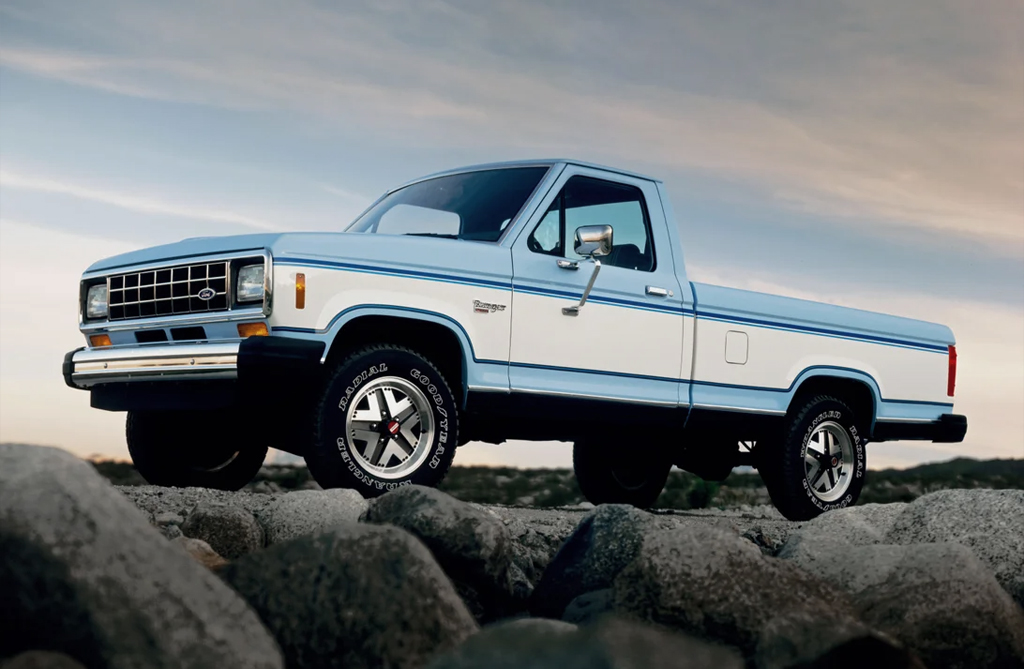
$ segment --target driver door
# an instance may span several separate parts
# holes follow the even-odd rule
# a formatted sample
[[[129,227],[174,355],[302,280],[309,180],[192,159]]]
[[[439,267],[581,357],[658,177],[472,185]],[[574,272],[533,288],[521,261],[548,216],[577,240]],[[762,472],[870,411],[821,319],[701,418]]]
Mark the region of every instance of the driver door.
[[[534,214],[513,246],[513,302],[509,376],[511,391],[678,406],[683,344],[683,302],[656,184],[650,181],[578,166],[567,167],[546,203]],[[609,225],[614,229],[611,253],[604,258],[590,296],[576,316],[564,314],[563,308],[577,305],[596,265],[573,251],[575,229],[587,225]]]

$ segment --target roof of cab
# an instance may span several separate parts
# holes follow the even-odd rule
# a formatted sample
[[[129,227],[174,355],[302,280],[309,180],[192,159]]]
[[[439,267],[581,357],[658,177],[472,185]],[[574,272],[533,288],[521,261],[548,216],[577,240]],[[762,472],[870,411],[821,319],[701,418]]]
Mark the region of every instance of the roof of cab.
[[[461,167],[442,171],[417,178],[393,189],[397,190],[415,183],[447,175],[486,170],[537,166],[552,167],[558,165],[571,165],[591,168],[659,183],[662,181],[649,176],[626,170],[579,160],[560,158],[550,159],[520,160],[479,164]]]

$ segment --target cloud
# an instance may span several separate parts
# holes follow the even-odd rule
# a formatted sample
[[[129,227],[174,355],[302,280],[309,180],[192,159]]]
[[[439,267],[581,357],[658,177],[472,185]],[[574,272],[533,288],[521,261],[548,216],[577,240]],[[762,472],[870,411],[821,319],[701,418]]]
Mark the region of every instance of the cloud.
[[[844,3],[825,11],[726,3],[721,11],[698,5],[651,2],[628,12],[592,5],[494,7],[484,13],[443,2],[426,6],[394,3],[335,11],[296,1],[283,14],[277,5],[257,3],[239,18],[222,2],[201,3],[170,12],[161,4],[107,2],[64,16],[40,2],[35,15],[80,26],[102,46],[69,51],[59,41],[8,39],[0,58],[6,67],[123,94],[246,109],[286,109],[338,124],[370,128],[388,142],[448,149],[486,145],[547,154],[559,151],[607,161],[656,166],[659,170],[696,170],[753,185],[786,207],[841,219],[887,236],[907,227],[985,244],[991,252],[1024,258],[1024,145],[1012,139],[1024,135],[1024,83],[1021,48],[1008,28],[1017,13],[1011,5],[973,13],[920,1],[895,10],[888,3]],[[160,39],[148,39],[158,24]]]
[[[187,204],[158,197],[116,191],[73,182],[63,178],[39,177],[4,168],[0,170],[0,187],[64,195],[101,203],[137,212],[236,224],[258,229],[281,230],[282,226],[273,222],[213,206]]]

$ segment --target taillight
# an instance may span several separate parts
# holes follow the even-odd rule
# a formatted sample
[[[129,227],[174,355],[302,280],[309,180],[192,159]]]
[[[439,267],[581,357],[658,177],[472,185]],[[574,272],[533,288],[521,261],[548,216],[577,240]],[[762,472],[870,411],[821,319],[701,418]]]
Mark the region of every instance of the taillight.
[[[948,346],[948,366],[947,389],[947,395],[952,398],[954,395],[956,379],[957,359],[956,347],[953,345]]]

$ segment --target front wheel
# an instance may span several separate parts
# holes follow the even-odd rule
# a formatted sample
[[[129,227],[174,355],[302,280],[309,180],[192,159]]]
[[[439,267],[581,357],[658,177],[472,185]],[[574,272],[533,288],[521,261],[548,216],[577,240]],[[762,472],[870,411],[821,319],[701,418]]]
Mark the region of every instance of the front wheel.
[[[855,504],[862,490],[866,468],[865,440],[860,434],[856,417],[851,409],[840,400],[827,396],[817,396],[802,401],[788,417],[781,437],[759,445],[759,468],[772,501],[782,514],[792,521],[807,520],[827,511]]]
[[[313,444],[305,458],[311,474],[323,488],[353,488],[365,497],[376,496],[405,484],[436,486],[444,477],[451,465],[458,440],[457,404],[448,384],[434,365],[414,351],[394,345],[376,345],[357,350],[339,365],[327,385],[315,414]]]
[[[252,480],[260,470],[268,450],[267,444],[259,445],[258,429],[241,427],[250,416],[234,415],[228,410],[215,411],[129,411],[126,423],[127,447],[137,470],[146,481],[154,485],[180,487],[202,487],[226,490],[239,490]]]
[[[641,508],[647,508],[653,505],[664,488],[671,466],[668,456],[657,451],[641,455],[634,450],[623,449],[620,441],[609,437],[580,439],[574,443],[573,454],[574,471],[581,491],[586,499],[595,505],[606,503],[628,504]]]

